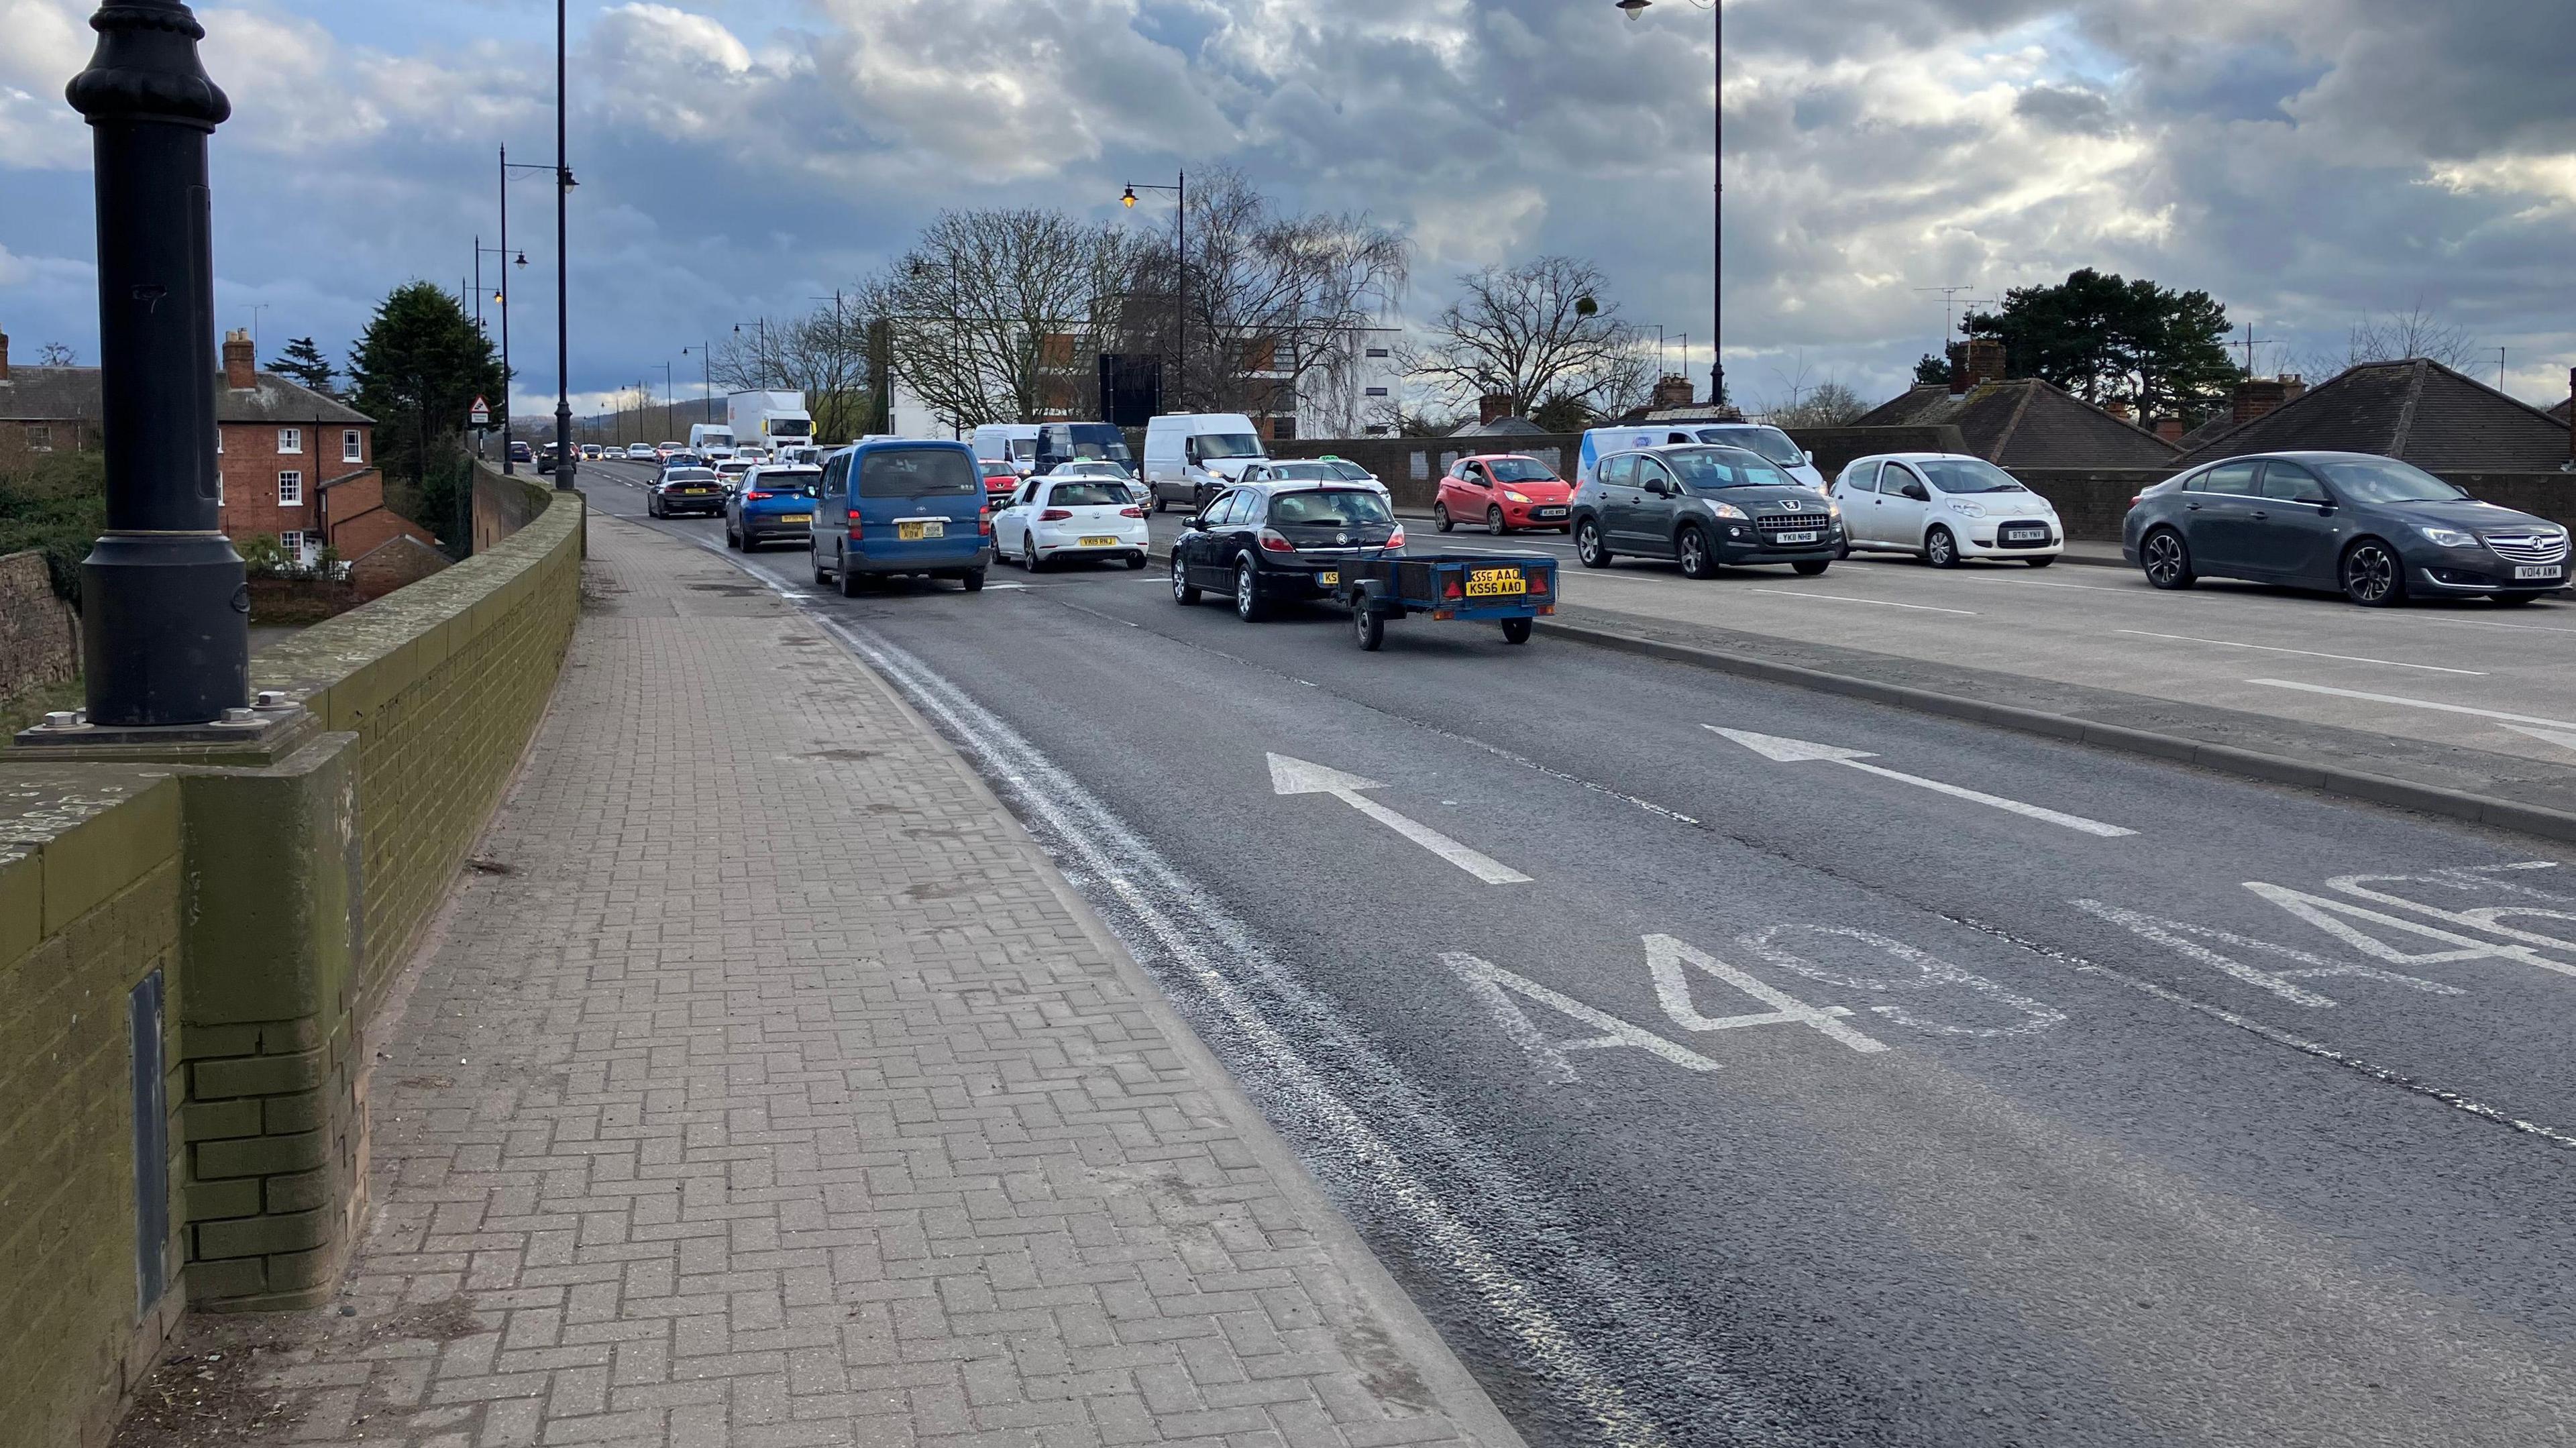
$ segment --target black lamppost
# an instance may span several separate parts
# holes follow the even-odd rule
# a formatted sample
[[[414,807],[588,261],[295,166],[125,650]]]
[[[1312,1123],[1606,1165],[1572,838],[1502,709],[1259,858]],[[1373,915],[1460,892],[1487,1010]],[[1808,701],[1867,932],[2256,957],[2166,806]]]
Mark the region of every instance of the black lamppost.
[[[1715,92],[1713,136],[1712,365],[1712,407],[1723,402],[1726,397],[1722,359],[1722,254],[1723,56],[1723,11],[1719,0],[1691,0],[1695,7],[1712,11],[1715,17],[1715,38],[1713,44],[1713,69]],[[1615,5],[1633,22],[1652,4],[1654,0],[1615,0]]]
[[[207,147],[210,133],[230,116],[229,100],[202,68],[196,48],[205,33],[183,0],[106,0],[89,21],[100,37],[90,63],[66,88],[68,102],[93,128],[107,530],[82,565],[85,690],[89,721],[96,726],[203,725],[249,703],[247,597],[244,564],[220,529]]]
[[[503,463],[505,473],[514,472],[509,460],[508,393],[511,378],[509,305],[508,298],[511,288],[508,278],[509,250],[506,244],[506,187],[503,192],[503,246],[483,249],[476,239],[476,306],[478,327],[483,297],[481,271],[483,255],[497,255],[504,258],[502,286],[491,295],[501,316],[501,354],[504,370],[504,397],[499,401],[504,442]],[[528,264],[523,251],[515,258],[515,266],[524,269]]]
[[[567,162],[566,129],[566,0],[557,0],[557,144],[558,316],[558,401],[555,419],[557,456],[554,478],[557,491],[574,491],[577,453],[572,443],[572,415],[568,399],[568,272],[567,217],[569,192],[576,184]]]
[[[1143,189],[1154,191],[1170,191],[1176,193],[1176,343],[1174,402],[1186,409],[1187,346],[1186,172],[1176,174],[1176,184],[1171,186],[1144,184]],[[1131,209],[1136,205],[1138,183],[1127,183],[1120,199],[1122,206]]]

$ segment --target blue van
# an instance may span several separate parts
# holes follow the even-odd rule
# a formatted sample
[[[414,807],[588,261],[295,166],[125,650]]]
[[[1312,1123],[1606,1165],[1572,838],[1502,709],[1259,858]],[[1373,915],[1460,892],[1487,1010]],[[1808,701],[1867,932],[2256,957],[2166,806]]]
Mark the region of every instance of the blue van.
[[[990,525],[984,511],[986,491],[974,451],[961,441],[889,439],[864,442],[832,454],[823,467],[810,536],[814,582],[819,586],[837,579],[843,596],[856,596],[863,577],[909,575],[959,579],[969,592],[984,586]]]

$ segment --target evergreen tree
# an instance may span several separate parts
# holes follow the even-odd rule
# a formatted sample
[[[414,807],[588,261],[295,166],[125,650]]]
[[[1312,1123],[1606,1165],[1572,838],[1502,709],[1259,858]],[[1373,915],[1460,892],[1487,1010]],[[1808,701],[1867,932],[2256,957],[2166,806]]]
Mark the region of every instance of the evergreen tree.
[[[1916,386],[1937,385],[1946,385],[1950,378],[1951,368],[1947,360],[1926,353],[1914,366],[1913,379]]]
[[[2073,273],[2062,284],[2010,289],[1999,312],[1971,314],[1962,326],[1969,336],[2000,338],[2005,344],[2008,376],[2039,377],[2095,403],[2126,401],[2143,417],[2193,415],[2215,405],[2242,374],[2227,356],[2228,323],[2224,307],[2203,291],[2175,292],[2144,278],[2132,280],[2086,268]]]
[[[468,488],[465,471],[454,466],[473,399],[482,395],[493,404],[495,424],[505,423],[506,378],[489,339],[476,328],[452,295],[433,283],[418,280],[395,289],[378,307],[349,361],[353,405],[377,419],[378,457],[388,461],[389,494],[408,498],[407,514],[447,540],[448,551],[461,556],[470,543],[464,509]]]
[[[314,391],[327,396],[336,396],[334,383],[337,373],[310,337],[293,338],[281,354],[266,364],[269,371],[285,376]]]

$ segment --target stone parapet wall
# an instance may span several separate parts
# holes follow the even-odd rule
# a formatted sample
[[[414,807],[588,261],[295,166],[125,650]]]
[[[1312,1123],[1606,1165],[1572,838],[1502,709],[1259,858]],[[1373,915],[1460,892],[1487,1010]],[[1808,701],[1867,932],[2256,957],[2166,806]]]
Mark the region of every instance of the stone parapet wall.
[[[0,700],[11,698],[30,689],[68,681],[77,675],[81,656],[77,613],[52,591],[44,555],[34,550],[0,556]]]

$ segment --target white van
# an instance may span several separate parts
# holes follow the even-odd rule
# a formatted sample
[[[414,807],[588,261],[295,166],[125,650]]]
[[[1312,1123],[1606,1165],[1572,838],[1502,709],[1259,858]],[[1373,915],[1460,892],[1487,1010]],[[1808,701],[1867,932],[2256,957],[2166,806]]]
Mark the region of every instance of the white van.
[[[1812,454],[1802,450],[1779,428],[1761,424],[1671,421],[1589,429],[1583,434],[1576,483],[1590,483],[1599,458],[1616,452],[1672,444],[1702,443],[1740,447],[1757,453],[1799,482],[1823,493],[1828,485],[1814,465]]]
[[[1215,492],[1240,479],[1247,467],[1268,460],[1258,430],[1247,416],[1240,414],[1173,414],[1149,418],[1145,443],[1144,478],[1156,512],[1168,502],[1179,502],[1194,512]]]
[[[1021,476],[1027,476],[1034,471],[1040,427],[1036,424],[996,424],[977,425],[971,436],[971,447],[980,460],[1009,462]]]

